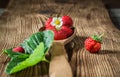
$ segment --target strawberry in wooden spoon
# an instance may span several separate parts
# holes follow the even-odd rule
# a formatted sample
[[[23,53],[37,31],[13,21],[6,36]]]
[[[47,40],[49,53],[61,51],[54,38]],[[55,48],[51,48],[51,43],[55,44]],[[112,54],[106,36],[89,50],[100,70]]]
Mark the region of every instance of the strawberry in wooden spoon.
[[[67,59],[67,55],[65,54],[67,54],[65,50],[64,45],[70,42],[75,36],[76,30],[71,27],[73,27],[73,23],[72,19],[68,16],[64,16],[60,17],[57,17],[49,18],[45,24],[45,29],[45,30],[52,30],[54,33],[54,41],[50,51],[51,55],[51,59],[49,69],[49,76],[52,77],[73,77],[71,68],[69,64]],[[39,30],[41,30],[44,29],[43,27],[42,29]]]
[[[50,18],[46,21],[45,25],[45,29],[48,30],[52,30],[53,31],[55,35],[54,38],[56,40],[61,40],[66,38],[72,35],[73,31],[71,28],[73,24],[72,19],[68,16],[63,16],[62,18],[60,17],[56,17]]]

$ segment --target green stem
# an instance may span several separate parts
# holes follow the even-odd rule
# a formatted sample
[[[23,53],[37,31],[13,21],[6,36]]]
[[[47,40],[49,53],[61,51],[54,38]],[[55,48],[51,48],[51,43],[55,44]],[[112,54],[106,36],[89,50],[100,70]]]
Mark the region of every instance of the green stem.
[[[44,57],[42,61],[44,61],[48,63],[49,63],[49,60],[48,60]]]
[[[45,62],[50,63],[50,61],[46,59],[45,61],[44,59]]]
[[[2,53],[0,54],[0,58],[4,52],[3,50]]]
[[[104,36],[104,33],[103,33],[98,37],[100,38]]]

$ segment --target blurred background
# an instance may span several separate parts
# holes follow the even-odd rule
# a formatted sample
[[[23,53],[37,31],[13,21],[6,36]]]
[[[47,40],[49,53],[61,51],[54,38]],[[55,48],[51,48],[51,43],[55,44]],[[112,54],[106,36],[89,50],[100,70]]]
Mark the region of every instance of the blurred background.
[[[103,0],[103,1],[105,4],[106,8],[107,8],[112,21],[119,30],[120,28],[120,0]]]
[[[106,9],[107,8],[112,21],[119,30],[120,28],[120,0],[102,0],[105,5]],[[5,8],[6,8],[10,1],[13,1],[11,0],[0,0],[0,17],[4,12]],[[64,3],[67,2],[71,3],[75,2],[74,3],[78,1],[76,0],[50,0],[53,1]]]
[[[7,6],[9,2],[9,0],[0,0],[0,17],[4,11],[4,10]]]

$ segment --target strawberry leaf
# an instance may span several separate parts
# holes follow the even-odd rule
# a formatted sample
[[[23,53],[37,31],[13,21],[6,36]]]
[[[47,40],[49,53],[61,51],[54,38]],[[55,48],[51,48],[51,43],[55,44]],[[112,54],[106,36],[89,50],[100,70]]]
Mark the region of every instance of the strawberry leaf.
[[[96,41],[101,43],[102,42],[102,38],[97,36],[98,35],[94,35],[93,37],[92,35],[92,39],[94,39]]]
[[[48,30],[47,31],[39,32],[38,32],[34,34],[29,38],[24,41],[21,45],[24,49],[26,53],[25,54],[17,52],[13,52],[12,49],[8,49],[4,51],[4,52],[8,54],[9,57],[11,57],[11,59],[9,63],[7,64],[6,71],[7,74],[12,74],[22,70],[26,68],[34,65],[42,61],[44,61],[48,62],[45,57],[45,55],[50,48],[50,46],[51,46],[54,39],[54,33],[52,31]]]
[[[44,56],[44,46],[43,42],[41,42],[34,51],[33,54],[31,54],[28,58],[26,57],[22,58],[24,57],[21,57],[26,55],[20,55],[13,57],[12,58],[7,67],[6,72],[7,74],[11,74],[22,70],[26,68],[34,65],[41,61]]]

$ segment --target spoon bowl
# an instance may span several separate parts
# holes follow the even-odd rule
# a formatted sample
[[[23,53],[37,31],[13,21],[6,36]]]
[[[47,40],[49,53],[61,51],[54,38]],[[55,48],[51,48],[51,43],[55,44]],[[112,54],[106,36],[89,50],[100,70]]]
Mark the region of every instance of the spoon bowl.
[[[76,29],[74,27],[74,31],[72,35],[65,39],[61,40],[54,40],[54,42],[57,42],[65,44],[64,45],[68,43],[74,39],[76,33]]]
[[[73,28],[74,31],[72,35],[65,39],[59,40],[54,40],[54,42],[59,43],[57,42],[62,43],[64,44],[64,45],[68,43],[73,39],[74,39],[74,38],[76,34],[76,30],[77,29]],[[45,27],[42,27],[38,30],[40,31],[44,31],[45,29]]]

